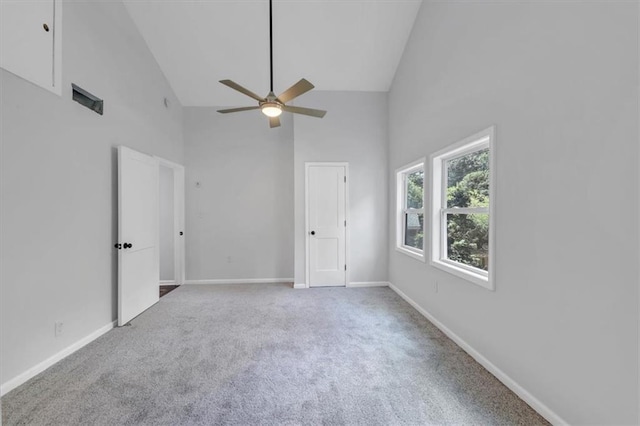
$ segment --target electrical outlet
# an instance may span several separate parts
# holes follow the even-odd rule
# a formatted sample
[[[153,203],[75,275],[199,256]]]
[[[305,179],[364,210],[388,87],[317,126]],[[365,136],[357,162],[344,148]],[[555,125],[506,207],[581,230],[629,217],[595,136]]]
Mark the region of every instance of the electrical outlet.
[[[434,288],[436,293],[438,293],[439,289],[439,285],[438,281],[435,281],[435,285]]]
[[[56,337],[60,336],[63,332],[63,327],[64,323],[62,322],[55,322],[55,335]]]

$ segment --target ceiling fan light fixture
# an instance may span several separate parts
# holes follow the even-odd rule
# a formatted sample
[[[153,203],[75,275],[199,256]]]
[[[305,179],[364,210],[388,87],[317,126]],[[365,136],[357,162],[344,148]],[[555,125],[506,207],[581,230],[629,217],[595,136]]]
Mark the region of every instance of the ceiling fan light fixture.
[[[268,95],[264,98],[245,88],[231,80],[220,80],[221,83],[243,94],[252,98],[258,102],[258,106],[233,108],[218,110],[222,114],[259,109],[269,118],[269,124],[271,128],[278,127],[281,125],[279,117],[283,111],[320,118],[324,117],[327,111],[315,109],[299,107],[287,105],[293,99],[313,89],[315,86],[303,78],[276,97],[273,91],[273,43],[272,20],[272,0],[269,0],[269,23],[270,83],[270,90]]]
[[[274,102],[266,102],[261,105],[261,109],[262,113],[269,117],[277,117],[281,115],[282,111],[282,107],[278,104]]]

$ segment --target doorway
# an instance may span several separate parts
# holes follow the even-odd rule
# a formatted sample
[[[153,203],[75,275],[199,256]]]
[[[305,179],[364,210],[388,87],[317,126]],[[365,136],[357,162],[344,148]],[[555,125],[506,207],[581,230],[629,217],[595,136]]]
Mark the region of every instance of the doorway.
[[[306,279],[308,287],[346,286],[348,279],[348,163],[344,162],[330,163],[305,163],[305,205],[306,227]]]
[[[159,296],[162,297],[184,283],[184,167],[180,165],[158,157],[159,166]]]
[[[172,222],[169,226],[173,242],[172,253],[174,285],[181,285],[184,281],[184,167],[175,163],[122,146],[118,146],[118,240],[115,244],[118,254],[118,326],[124,325],[154,304],[159,300],[160,272],[160,209],[161,205],[160,196],[161,191],[160,176],[162,166],[172,169],[170,188],[165,193],[172,193],[171,203],[167,203],[172,215]]]

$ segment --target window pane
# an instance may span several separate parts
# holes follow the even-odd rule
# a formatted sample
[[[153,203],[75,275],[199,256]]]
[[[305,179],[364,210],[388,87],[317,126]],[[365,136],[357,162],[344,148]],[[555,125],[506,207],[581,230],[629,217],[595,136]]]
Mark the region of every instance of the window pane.
[[[410,208],[421,209],[423,206],[423,193],[424,171],[421,170],[407,175],[407,193],[406,208]]]
[[[488,271],[489,223],[489,214],[447,214],[447,258],[450,260],[487,271]]]
[[[447,208],[460,207],[489,207],[489,148],[476,151],[463,156],[446,161],[447,183]]]
[[[405,213],[405,238],[404,245],[418,249],[423,251],[423,229],[424,215],[421,213]]]

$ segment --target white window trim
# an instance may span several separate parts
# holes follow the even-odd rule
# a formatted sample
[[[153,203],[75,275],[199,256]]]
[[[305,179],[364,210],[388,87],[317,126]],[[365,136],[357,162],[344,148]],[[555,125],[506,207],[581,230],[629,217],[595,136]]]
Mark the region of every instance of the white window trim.
[[[419,261],[426,262],[425,249],[425,244],[426,238],[423,237],[423,249],[421,250],[408,246],[404,245],[405,238],[404,233],[404,215],[406,211],[421,213],[426,220],[425,206],[426,199],[426,180],[427,174],[425,166],[427,158],[423,157],[396,170],[396,193],[397,197],[396,204],[396,243],[395,247],[398,252],[403,253]],[[424,174],[423,189],[423,209],[405,209],[406,189],[406,175],[414,172],[422,169]],[[423,224],[423,236],[425,233],[425,228]]]
[[[431,214],[431,245],[430,264],[435,267],[481,286],[491,291],[495,291],[495,218],[494,209],[496,196],[495,185],[495,125],[486,129],[447,147],[431,155]],[[476,208],[456,209],[446,208],[446,191],[443,191],[443,187],[446,182],[446,172],[444,165],[446,161],[485,148],[489,148],[489,160],[490,164],[489,173],[489,208]],[[452,212],[467,213],[489,213],[489,261],[488,272],[443,258],[442,254],[446,252],[446,230],[444,226],[445,215]]]

